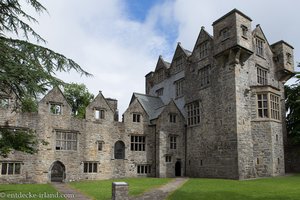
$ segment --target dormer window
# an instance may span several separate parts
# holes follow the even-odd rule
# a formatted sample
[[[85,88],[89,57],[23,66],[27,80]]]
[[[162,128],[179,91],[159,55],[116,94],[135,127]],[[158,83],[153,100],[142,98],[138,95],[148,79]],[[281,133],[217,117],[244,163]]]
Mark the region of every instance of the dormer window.
[[[173,113],[170,113],[169,116],[169,122],[172,123],[176,123],[177,114]]]
[[[201,43],[199,47],[200,48],[199,52],[200,50],[200,59],[206,57],[208,55],[209,43],[210,42],[206,41],[202,43]]]
[[[94,112],[95,118],[96,119],[105,119],[105,110],[104,109],[100,109],[96,108]]]
[[[264,57],[264,41],[262,39],[258,38],[256,38],[256,54],[262,57]]]
[[[56,115],[61,115],[62,113],[62,105],[58,103],[50,103],[50,113]]]
[[[182,57],[178,58],[174,61],[175,66],[174,67],[174,73],[176,73],[183,70],[183,61]]]

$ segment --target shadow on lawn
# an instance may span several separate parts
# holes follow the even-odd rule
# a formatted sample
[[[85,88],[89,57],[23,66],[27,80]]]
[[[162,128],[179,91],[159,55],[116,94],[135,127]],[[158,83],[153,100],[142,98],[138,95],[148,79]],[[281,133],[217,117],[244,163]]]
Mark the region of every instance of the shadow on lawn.
[[[282,195],[280,196],[276,195],[278,196],[263,195],[254,197],[250,195],[246,195],[240,194],[236,192],[221,191],[211,192],[193,192],[177,191],[171,195],[168,199],[169,200],[183,200],[181,199],[188,200],[208,200],[206,199],[213,200],[229,200],[227,199],[234,200],[283,200],[296,200],[293,198],[287,197]]]

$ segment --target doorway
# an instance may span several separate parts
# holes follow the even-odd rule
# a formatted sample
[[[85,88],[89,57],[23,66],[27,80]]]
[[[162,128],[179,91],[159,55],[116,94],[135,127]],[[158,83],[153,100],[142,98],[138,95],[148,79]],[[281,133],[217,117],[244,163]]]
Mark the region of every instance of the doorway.
[[[177,161],[175,164],[175,176],[181,176],[181,161]]]
[[[57,161],[53,163],[51,170],[50,178],[51,182],[63,182],[65,178],[65,168],[64,164],[59,161]]]

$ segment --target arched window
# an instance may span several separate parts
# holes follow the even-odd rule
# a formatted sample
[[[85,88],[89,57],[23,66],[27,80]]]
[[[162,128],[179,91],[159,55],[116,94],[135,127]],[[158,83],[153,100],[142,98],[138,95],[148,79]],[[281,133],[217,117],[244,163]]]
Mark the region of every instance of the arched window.
[[[125,157],[125,146],[124,142],[120,141],[117,141],[114,146],[114,155],[115,159],[124,159]]]

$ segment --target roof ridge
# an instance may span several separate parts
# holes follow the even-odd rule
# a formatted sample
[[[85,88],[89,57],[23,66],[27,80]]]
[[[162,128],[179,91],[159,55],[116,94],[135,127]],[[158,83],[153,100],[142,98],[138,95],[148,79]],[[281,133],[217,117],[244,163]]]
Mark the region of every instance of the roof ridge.
[[[136,92],[132,93],[134,94],[141,95],[151,97],[162,99],[160,97],[148,94],[144,94]]]

